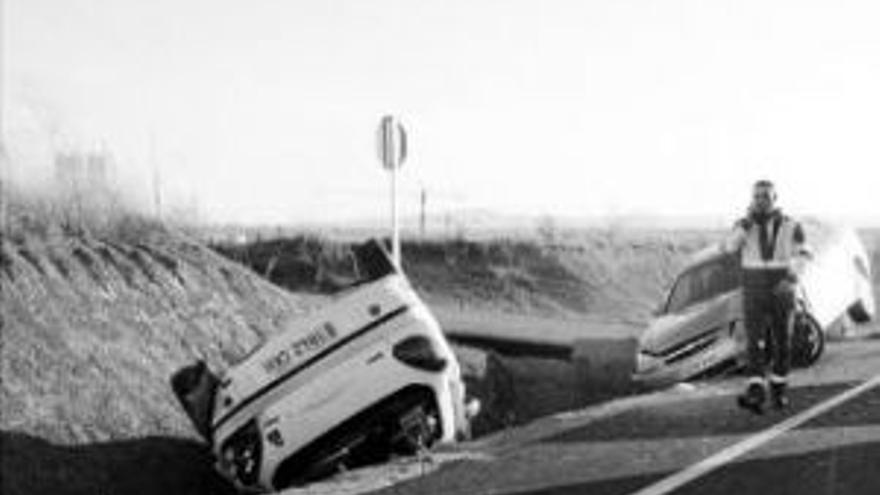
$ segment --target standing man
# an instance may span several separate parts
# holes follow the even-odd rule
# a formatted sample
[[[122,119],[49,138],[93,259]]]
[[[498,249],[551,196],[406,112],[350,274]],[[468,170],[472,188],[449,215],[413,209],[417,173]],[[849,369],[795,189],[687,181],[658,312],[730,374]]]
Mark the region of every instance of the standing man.
[[[805,245],[805,235],[800,224],[782,213],[776,206],[777,193],[772,182],[763,180],[754,183],[748,215],[736,223],[733,233],[726,243],[726,250],[740,253],[742,269],[744,315],[747,338],[747,384],[745,392],[737,398],[739,406],[761,415],[769,391],[770,399],[777,408],[785,407],[789,401],[786,396],[787,376],[790,367],[791,341],[789,318],[795,306],[795,289],[798,282],[799,265],[810,255]]]

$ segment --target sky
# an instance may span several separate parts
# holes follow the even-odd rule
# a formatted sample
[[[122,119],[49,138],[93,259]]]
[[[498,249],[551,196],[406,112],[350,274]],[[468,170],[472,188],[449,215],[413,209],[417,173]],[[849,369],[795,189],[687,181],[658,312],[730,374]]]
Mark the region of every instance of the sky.
[[[376,127],[383,114],[398,115],[409,133],[410,154],[399,175],[403,215],[416,215],[420,190],[427,191],[429,215],[451,210],[490,211],[508,215],[546,215],[569,218],[638,215],[709,217],[728,221],[744,212],[754,180],[768,177],[778,184],[781,206],[793,214],[814,214],[880,225],[880,28],[880,2],[833,1],[437,0],[153,0],[1,0],[3,4],[3,132],[11,158],[10,175],[17,182],[38,182],[48,177],[54,150],[104,148],[117,159],[117,180],[134,201],[149,203],[155,166],[164,203],[194,206],[206,220],[248,223],[336,222],[387,217],[389,178],[376,157]]]

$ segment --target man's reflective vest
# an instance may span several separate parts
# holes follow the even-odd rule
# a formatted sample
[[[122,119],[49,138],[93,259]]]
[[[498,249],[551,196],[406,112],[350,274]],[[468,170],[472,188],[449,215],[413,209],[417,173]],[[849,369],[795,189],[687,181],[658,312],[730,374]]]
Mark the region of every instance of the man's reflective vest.
[[[742,267],[747,270],[776,270],[783,269],[796,271],[803,259],[809,255],[803,230],[799,223],[777,211],[770,215],[763,221],[759,221],[752,218],[745,218],[737,222],[733,234],[726,244],[726,249],[731,252],[740,251]]]

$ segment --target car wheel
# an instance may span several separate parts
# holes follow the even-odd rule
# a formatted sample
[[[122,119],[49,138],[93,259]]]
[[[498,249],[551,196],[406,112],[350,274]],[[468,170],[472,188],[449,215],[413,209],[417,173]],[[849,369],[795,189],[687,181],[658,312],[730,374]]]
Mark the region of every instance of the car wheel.
[[[866,323],[870,321],[871,317],[867,310],[865,306],[864,301],[860,300],[849,307],[848,312],[849,315],[852,320],[857,323]]]
[[[436,413],[422,406],[417,407],[403,414],[396,420],[393,428],[394,434],[391,439],[392,451],[397,454],[406,455],[415,455],[432,446],[439,436],[439,419]]]
[[[792,364],[797,367],[807,367],[812,365],[820,358],[824,351],[825,341],[825,335],[821,327],[815,319],[807,313],[799,311],[793,315],[792,330]]]

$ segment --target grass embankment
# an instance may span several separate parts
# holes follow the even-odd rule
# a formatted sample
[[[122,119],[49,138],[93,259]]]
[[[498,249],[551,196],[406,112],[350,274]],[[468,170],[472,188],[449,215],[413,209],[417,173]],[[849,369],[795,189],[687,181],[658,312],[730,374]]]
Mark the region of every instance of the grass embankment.
[[[546,244],[534,239],[496,239],[477,241],[461,239],[415,240],[405,241],[402,248],[404,269],[418,291],[434,306],[442,310],[487,311],[557,317],[603,316],[642,318],[648,314],[687,256],[710,241],[717,234],[698,232],[622,232],[597,230],[570,233],[560,242]],[[250,267],[273,282],[295,292],[329,292],[350,268],[349,243],[315,236],[301,235],[242,244],[227,243],[213,245],[219,252]]]
[[[223,488],[211,472],[207,454],[171,393],[167,378],[179,367],[201,357],[217,368],[234,361],[267,335],[278,332],[284,321],[300,312],[307,303],[265,281],[187,237],[136,215],[123,214],[93,222],[71,222],[57,210],[18,206],[0,243],[0,285],[2,317],[0,368],[0,442],[2,469],[0,492],[6,495],[22,493],[210,493]]]

